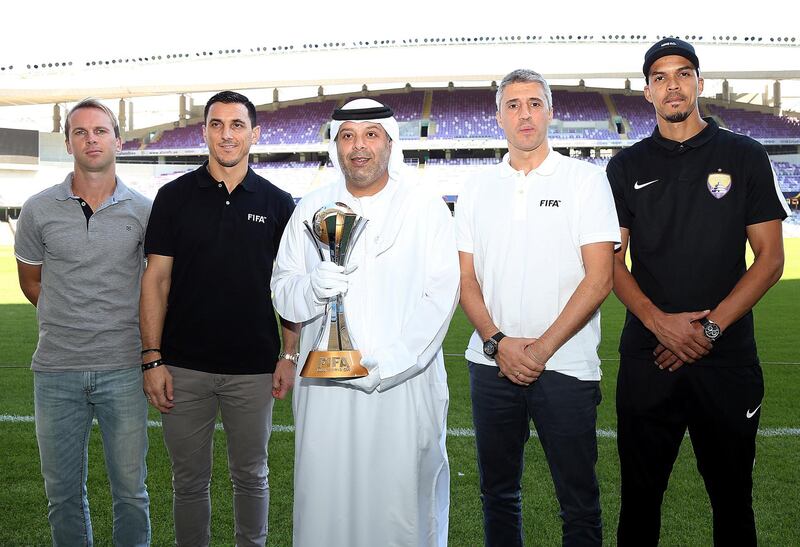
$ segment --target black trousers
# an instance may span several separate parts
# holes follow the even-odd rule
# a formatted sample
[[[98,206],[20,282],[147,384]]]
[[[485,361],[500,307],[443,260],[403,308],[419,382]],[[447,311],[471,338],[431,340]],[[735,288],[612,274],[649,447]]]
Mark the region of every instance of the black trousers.
[[[755,441],[761,412],[760,407],[764,391],[760,365],[744,367],[720,367],[685,365],[674,372],[658,369],[652,359],[636,359],[621,356],[616,398],[618,422],[618,444],[621,472],[621,507],[618,531],[618,546],[656,546],[659,540],[661,504],[679,448],[687,429],[697,458],[697,465],[710,499],[713,513],[713,537],[715,546],[739,546],[756,545],[756,533],[752,502],[752,474],[755,458]]]

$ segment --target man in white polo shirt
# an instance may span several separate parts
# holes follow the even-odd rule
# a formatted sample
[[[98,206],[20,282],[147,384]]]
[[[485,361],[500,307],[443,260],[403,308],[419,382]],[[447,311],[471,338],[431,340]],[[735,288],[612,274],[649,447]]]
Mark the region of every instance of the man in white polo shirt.
[[[596,408],[600,401],[600,363],[597,353],[600,336],[599,306],[611,290],[614,246],[621,240],[613,198],[604,172],[596,166],[560,155],[550,148],[546,134],[553,115],[551,91],[542,76],[530,70],[514,70],[503,79],[497,90],[497,120],[506,135],[509,151],[501,163],[469,180],[460,195],[456,210],[457,236],[461,270],[461,305],[475,329],[467,349],[483,508],[486,546],[522,546],[521,482],[525,446],[533,421],[549,465],[561,511],[564,545],[602,545],[602,531],[599,489],[594,469],[597,457],[596,432]]]

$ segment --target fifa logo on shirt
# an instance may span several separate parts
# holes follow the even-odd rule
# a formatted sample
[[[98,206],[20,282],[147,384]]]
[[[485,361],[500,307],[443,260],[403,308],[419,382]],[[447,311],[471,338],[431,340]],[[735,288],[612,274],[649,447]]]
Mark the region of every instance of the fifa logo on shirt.
[[[551,200],[553,199],[545,200],[544,199],[540,201],[540,207],[560,207],[561,200]]]
[[[266,223],[266,217],[264,216],[248,213],[247,217],[248,221],[256,222],[261,223]]]

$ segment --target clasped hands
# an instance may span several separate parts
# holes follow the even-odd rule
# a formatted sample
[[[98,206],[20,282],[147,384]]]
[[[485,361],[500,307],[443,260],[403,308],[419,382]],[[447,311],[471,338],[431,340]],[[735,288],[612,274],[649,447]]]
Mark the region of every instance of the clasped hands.
[[[706,338],[703,328],[697,321],[709,315],[710,309],[698,312],[667,313],[659,312],[654,318],[654,327],[653,331],[659,342],[654,351],[655,363],[661,370],[666,369],[673,372],[686,363],[693,363],[705,356],[710,352],[713,346],[712,342]]]
[[[541,343],[537,344],[538,338],[518,338],[506,336],[500,341],[495,359],[500,371],[499,375],[505,376],[510,381],[519,385],[526,386],[537,380],[543,371],[550,356]]]

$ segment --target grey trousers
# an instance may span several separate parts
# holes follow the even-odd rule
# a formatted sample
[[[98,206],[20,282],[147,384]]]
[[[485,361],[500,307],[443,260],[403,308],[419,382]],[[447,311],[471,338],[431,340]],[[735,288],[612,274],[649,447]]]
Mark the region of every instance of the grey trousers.
[[[176,545],[196,547],[209,545],[211,508],[210,485],[212,470],[213,438],[216,416],[220,412],[227,439],[228,465],[233,486],[234,500],[235,539],[237,547],[264,546],[267,540],[269,495],[267,458],[267,448],[270,435],[273,403],[271,374],[241,375],[214,374],[170,366],[169,371],[173,375],[174,407],[169,413],[162,414],[164,440],[171,460],[173,476],[173,510]]]

